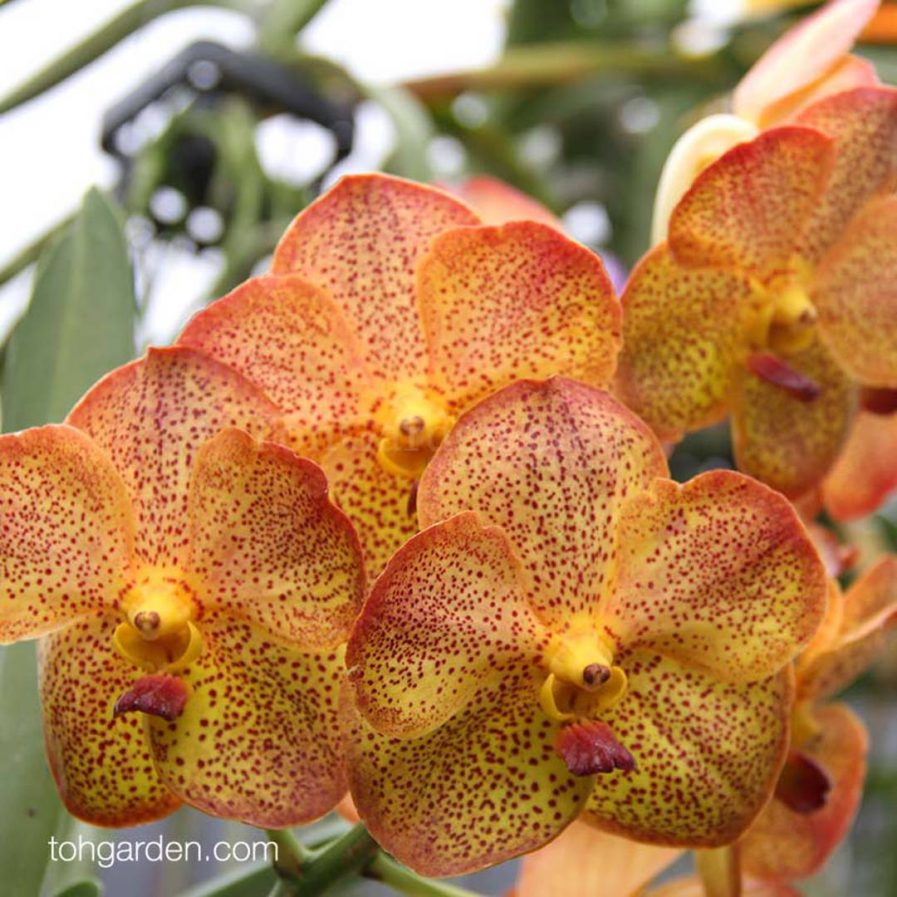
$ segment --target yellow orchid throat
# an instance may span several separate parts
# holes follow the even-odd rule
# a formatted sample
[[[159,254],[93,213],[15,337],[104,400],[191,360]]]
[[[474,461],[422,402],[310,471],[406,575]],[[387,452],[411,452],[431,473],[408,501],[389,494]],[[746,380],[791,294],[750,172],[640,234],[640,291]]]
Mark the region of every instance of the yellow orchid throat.
[[[375,416],[381,436],[377,454],[380,465],[388,472],[394,475],[414,480],[419,479],[434,454],[454,423],[454,417],[449,414],[440,398],[432,391],[413,382],[405,382],[396,385],[391,394],[378,409]]]
[[[114,646],[121,656],[141,669],[154,673],[163,671],[171,673],[187,666],[198,657],[202,649],[202,638],[193,620],[196,610],[196,602],[183,574],[175,568],[149,567],[142,570],[135,583],[124,596],[121,605],[126,620],[117,627],[113,637]]]
[[[746,341],[750,350],[768,350],[778,353],[788,353],[801,351],[811,343],[813,336],[813,327],[817,319],[817,313],[805,285],[808,279],[799,272],[806,266],[798,263],[798,273],[775,279],[769,284],[755,285],[755,303],[746,328]]]
[[[548,674],[539,692],[540,705],[548,717],[557,722],[570,722],[580,719],[591,719],[615,706],[624,696],[628,687],[627,675],[620,667],[613,665],[613,651],[604,639],[594,631],[587,631],[556,640],[547,653]]]

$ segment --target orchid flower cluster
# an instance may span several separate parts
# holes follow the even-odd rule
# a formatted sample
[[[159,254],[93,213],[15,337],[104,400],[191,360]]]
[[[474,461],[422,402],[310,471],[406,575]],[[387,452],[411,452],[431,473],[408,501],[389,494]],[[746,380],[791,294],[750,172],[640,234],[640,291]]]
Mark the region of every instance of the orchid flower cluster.
[[[106,375],[61,423],[0,437],[0,642],[37,638],[47,756],[66,808],[95,825],[126,826],[164,817],[181,804],[269,829],[301,825],[330,812],[350,793],[356,814],[382,848],[424,876],[474,871],[526,853],[517,895],[637,894],[685,849],[695,849],[702,880],[668,883],[651,894],[789,895],[790,883],[818,869],[847,832],[862,791],[867,735],[855,714],[832,698],[874,660],[897,613],[897,559],[884,556],[841,591],[846,556],[812,520],[823,506],[839,521],[874,511],[897,483],[897,95],[848,51],[878,3],[835,0],[772,47],[734,93],[733,113],[699,122],[672,152],[658,193],[656,239],[619,296],[598,255],[567,237],[549,212],[502,184],[480,178],[453,192],[377,174],[346,177],[297,216],[279,243],[268,275],[254,277],[194,316],[176,342]],[[665,454],[686,432],[730,419],[738,467],[673,482]]]

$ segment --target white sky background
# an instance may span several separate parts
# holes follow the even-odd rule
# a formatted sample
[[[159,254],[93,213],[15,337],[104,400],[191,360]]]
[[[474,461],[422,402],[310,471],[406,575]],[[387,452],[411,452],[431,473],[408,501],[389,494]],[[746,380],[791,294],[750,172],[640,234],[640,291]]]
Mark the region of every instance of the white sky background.
[[[237,14],[206,8],[177,12],[141,30],[88,68],[39,99],[0,117],[0,262],[4,262],[76,206],[90,184],[112,185],[116,166],[99,148],[101,114],[184,46],[199,38],[209,38],[238,48],[249,44],[251,27]],[[411,77],[488,64],[501,49],[507,0],[333,0],[304,32],[303,43],[307,49],[340,62],[364,80],[386,83]],[[4,93],[129,4],[126,0],[18,0],[8,6],[0,5],[0,95]],[[381,123],[375,120],[361,127],[358,139],[361,152],[349,164],[357,170],[374,167],[389,144]],[[213,274],[174,254],[165,281],[167,290],[196,294],[202,279]],[[22,277],[0,292],[0,333],[27,297],[28,282]],[[150,324],[148,336],[164,336],[174,310],[169,306]],[[282,134],[281,152],[289,151],[290,141]]]

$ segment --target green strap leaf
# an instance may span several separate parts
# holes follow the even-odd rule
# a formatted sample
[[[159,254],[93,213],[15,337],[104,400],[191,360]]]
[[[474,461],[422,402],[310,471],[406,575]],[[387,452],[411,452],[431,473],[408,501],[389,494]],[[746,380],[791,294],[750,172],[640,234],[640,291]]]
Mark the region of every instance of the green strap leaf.
[[[4,360],[2,394],[5,428],[10,431],[63,419],[74,402],[105,372],[133,357],[136,304],[127,247],[115,207],[99,192],[91,189],[69,230],[41,257],[30,304],[10,338]],[[34,646],[23,642],[0,650],[0,808],[0,859],[4,893],[50,897],[91,897],[99,893],[99,884],[90,869],[58,862],[48,867],[50,837],[76,840],[90,828],[74,822],[62,808],[47,767],[41,729]]]

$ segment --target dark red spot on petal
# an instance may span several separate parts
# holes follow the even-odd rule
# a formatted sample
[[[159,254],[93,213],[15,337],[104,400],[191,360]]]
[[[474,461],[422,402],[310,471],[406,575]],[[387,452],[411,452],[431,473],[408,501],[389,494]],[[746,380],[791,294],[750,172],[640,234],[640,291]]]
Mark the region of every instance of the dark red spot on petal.
[[[756,352],[747,357],[746,366],[749,371],[763,381],[781,389],[800,401],[809,402],[817,398],[821,393],[821,387],[815,381],[791,367],[786,361],[769,352]]]
[[[615,770],[633,771],[636,767],[635,760],[626,748],[617,741],[612,730],[607,724],[597,721],[573,723],[562,728],[555,741],[555,749],[564,761],[571,773],[580,776],[611,772]]]
[[[417,509],[417,500],[419,484],[419,480],[415,480],[411,485],[409,492],[407,506],[407,512],[409,516],[415,516]]]
[[[798,751],[792,751],[787,760],[776,785],[775,796],[794,812],[806,814],[819,810],[825,805],[831,786],[830,779],[823,769],[812,759],[805,754]]]
[[[114,717],[133,711],[139,711],[157,716],[171,722],[181,715],[189,694],[186,683],[177,677],[166,674],[145,676],[135,681],[131,688],[122,694],[116,702],[113,711]]]

